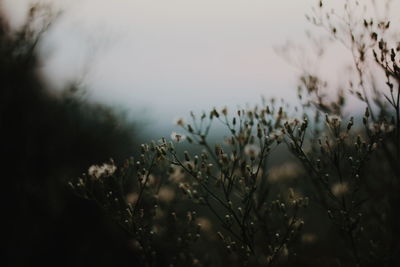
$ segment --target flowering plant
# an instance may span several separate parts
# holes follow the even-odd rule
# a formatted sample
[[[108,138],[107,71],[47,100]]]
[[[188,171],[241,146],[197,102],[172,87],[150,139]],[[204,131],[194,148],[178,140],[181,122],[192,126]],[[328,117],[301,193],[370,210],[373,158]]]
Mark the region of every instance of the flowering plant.
[[[316,265],[337,262],[353,266],[363,266],[369,264],[393,265],[396,261],[395,255],[400,249],[398,224],[400,220],[397,210],[399,204],[400,150],[400,74],[399,47],[385,39],[385,33],[391,24],[387,21],[360,20],[361,24],[341,18],[337,22],[332,11],[326,12],[322,0],[309,20],[328,31],[333,39],[343,43],[350,49],[353,56],[357,82],[349,81],[349,95],[338,89],[337,99],[332,100],[327,94],[328,84],[319,77],[306,72],[300,79],[299,92],[299,106],[292,110],[284,102],[278,103],[273,99],[251,108],[239,109],[232,113],[226,108],[198,114],[191,113],[189,122],[179,118],[176,123],[184,133],[172,132],[171,141],[163,138],[157,142],[142,145],[139,158],[127,160],[123,166],[117,168],[113,163],[90,167],[87,174],[69,184],[81,196],[96,201],[110,213],[132,238],[132,245],[143,257],[143,261],[149,265],[166,264],[203,266],[215,262],[226,265],[241,266],[269,266],[290,264]],[[378,90],[365,74],[370,63],[382,70],[387,90]],[[354,95],[366,107],[363,115],[350,117],[344,112],[346,100]],[[222,143],[211,139],[210,133],[216,125],[225,130]],[[352,1],[345,5],[345,13],[350,15]],[[184,143],[193,149],[181,152]],[[315,255],[314,249],[318,249],[321,255]],[[204,249],[209,246],[217,250]]]

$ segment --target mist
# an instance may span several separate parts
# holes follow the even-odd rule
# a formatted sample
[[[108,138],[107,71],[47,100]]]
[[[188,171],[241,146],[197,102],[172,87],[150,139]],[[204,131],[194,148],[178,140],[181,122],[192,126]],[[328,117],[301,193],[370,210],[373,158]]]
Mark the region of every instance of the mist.
[[[192,110],[199,112],[214,107],[221,108],[225,106],[235,108],[239,105],[259,103],[261,96],[281,98],[294,103],[298,71],[277,54],[274,47],[284,44],[287,40],[306,41],[305,30],[310,27],[304,16],[315,1],[229,1],[111,1],[87,1],[69,1],[68,5],[60,1],[51,1],[53,12],[61,11],[41,44],[42,71],[51,88],[60,90],[70,83],[78,81],[86,91],[88,98],[106,103],[126,111],[134,118],[142,121],[144,131],[153,138],[169,135],[175,118],[185,116]],[[5,1],[5,8],[10,11],[12,24],[16,27],[23,22],[24,15],[29,5],[27,1],[14,1]]]

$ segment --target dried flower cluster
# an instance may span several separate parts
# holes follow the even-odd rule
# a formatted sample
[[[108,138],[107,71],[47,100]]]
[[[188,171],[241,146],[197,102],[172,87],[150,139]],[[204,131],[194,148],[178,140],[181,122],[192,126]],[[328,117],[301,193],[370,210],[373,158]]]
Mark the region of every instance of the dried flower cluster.
[[[273,266],[298,263],[318,266],[321,262],[355,266],[391,264],[400,246],[397,230],[400,180],[400,48],[384,39],[390,24],[386,21],[361,20],[361,32],[346,16],[338,19],[331,11],[326,11],[322,0],[309,20],[328,31],[334,39],[345,44],[353,54],[358,83],[349,82],[351,88],[348,95],[339,89],[337,99],[332,101],[325,92],[329,85],[316,75],[306,74],[301,78],[299,90],[300,107],[295,108],[296,116],[291,115],[293,111],[283,103],[279,104],[273,99],[260,105],[231,112],[226,108],[198,114],[190,113],[190,120],[178,119],[176,123],[183,133],[172,132],[171,141],[164,139],[141,146],[140,157],[129,160],[118,169],[112,164],[90,167],[88,174],[70,184],[79,195],[96,201],[110,213],[132,237],[134,247],[142,253],[144,262],[149,266],[165,264],[172,266],[206,266],[213,262],[238,266]],[[334,255],[327,253],[314,260],[300,254],[305,248],[323,241],[328,236],[339,253]],[[386,91],[374,88],[365,75],[371,57],[386,79]],[[346,99],[354,94],[366,107],[363,115],[350,117],[344,112]],[[271,166],[269,162],[278,147],[288,149],[295,160],[286,160],[280,165]],[[225,128],[225,135],[217,143],[209,136],[213,127]],[[181,152],[182,142],[197,149]],[[345,5],[345,14],[351,14],[351,0]],[[203,250],[212,245],[216,250]]]

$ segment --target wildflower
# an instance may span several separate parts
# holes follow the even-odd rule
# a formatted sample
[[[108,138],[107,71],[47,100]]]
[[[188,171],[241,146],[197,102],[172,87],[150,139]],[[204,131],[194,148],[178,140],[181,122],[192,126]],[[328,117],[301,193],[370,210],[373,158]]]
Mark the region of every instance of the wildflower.
[[[103,177],[108,177],[114,174],[117,168],[112,160],[110,163],[105,163],[102,165],[101,166],[97,165],[93,165],[89,167],[88,172],[89,176],[90,176],[95,179],[99,179]]]
[[[156,149],[161,148],[159,147],[166,146],[167,144],[167,142],[165,138],[164,137],[162,138],[156,141],[158,142],[154,144],[153,148]]]
[[[289,218],[288,222],[289,224],[290,225],[291,225],[296,229],[300,230],[304,225],[304,221],[302,219],[296,218]]]
[[[326,115],[326,121],[328,125],[332,128],[337,128],[339,127],[341,122],[341,118],[339,116],[333,115],[330,116]]]
[[[260,153],[260,149],[259,146],[252,144],[247,144],[244,149],[244,153],[252,158],[256,158],[259,154]]]
[[[143,178],[142,183],[145,184],[152,185],[156,184],[156,183],[158,179],[158,178],[153,175],[154,174],[150,174],[148,175],[144,175]]]
[[[158,193],[158,197],[161,201],[168,202],[172,201],[175,197],[175,192],[170,187],[164,186],[162,187],[161,187]]]
[[[184,194],[189,196],[190,199],[192,197],[192,193],[190,185],[186,183],[179,183],[178,187],[181,189]]]
[[[171,137],[172,140],[178,143],[186,139],[186,136],[175,132],[172,132]]]
[[[174,124],[178,126],[184,126],[185,124],[185,122],[183,118],[178,118],[174,120]]]
[[[196,222],[204,232],[211,232],[212,228],[212,224],[210,220],[205,217],[198,217],[196,220]]]
[[[345,194],[349,191],[349,187],[347,183],[345,182],[343,183],[337,183],[333,185],[332,186],[331,188],[332,194],[336,196],[337,197],[341,196]]]
[[[268,181],[271,183],[273,183],[281,181],[290,180],[295,178],[303,173],[303,170],[300,165],[299,165],[295,163],[286,163],[279,166],[273,167],[269,170]]]
[[[228,111],[227,107],[224,107],[221,111],[221,113],[225,116],[227,116],[228,112]]]
[[[378,124],[372,122],[368,124],[368,129],[373,132],[378,132],[380,127],[379,126]]]
[[[284,260],[286,260],[289,254],[289,251],[286,244],[285,243],[280,252],[281,261],[282,260],[286,259]]]
[[[301,201],[302,201],[303,197],[302,193],[293,189],[294,188],[289,188],[288,196],[288,200],[291,200],[293,204],[295,204]]]
[[[180,182],[184,179],[185,175],[184,171],[182,167],[174,166],[172,167],[172,171],[170,175],[169,180],[175,183],[179,183]]]
[[[395,126],[394,128],[394,125],[386,123],[381,123],[380,130],[385,133],[388,133],[394,130]]]
[[[380,133],[378,132],[384,133],[388,133],[394,130],[394,125],[386,123],[387,122],[377,123],[373,123],[371,122],[368,126],[369,129],[375,133]]]
[[[349,138],[349,134],[346,132],[341,132],[339,135],[339,140],[337,141],[344,141],[348,136]]]
[[[283,130],[284,129],[279,129],[275,131],[270,134],[270,138],[273,139],[279,143],[282,142],[285,134]]]

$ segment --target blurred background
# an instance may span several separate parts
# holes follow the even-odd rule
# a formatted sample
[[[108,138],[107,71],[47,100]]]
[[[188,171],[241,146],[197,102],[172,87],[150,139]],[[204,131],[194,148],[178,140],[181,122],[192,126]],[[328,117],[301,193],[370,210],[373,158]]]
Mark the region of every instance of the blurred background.
[[[190,111],[209,111],[212,107],[234,109],[239,105],[260,103],[261,97],[282,99],[292,104],[296,104],[298,77],[305,71],[326,79],[335,93],[337,88],[346,88],[347,77],[351,77],[351,56],[346,49],[327,38],[319,38],[321,31],[308,23],[305,17],[319,1],[313,0],[252,0],[207,0],[199,1],[177,0],[161,1],[129,0],[84,0],[56,1],[0,0],[0,142],[3,182],[2,203],[6,212],[5,242],[8,246],[6,261],[13,266],[24,266],[51,263],[53,258],[64,259],[58,266],[77,266],[95,262],[97,266],[117,266],[115,258],[131,263],[136,261],[127,242],[128,238],[94,203],[78,198],[65,188],[65,181],[86,172],[90,165],[103,163],[113,157],[118,165],[137,152],[138,144],[169,135],[177,129],[173,122],[180,117],[188,117]],[[48,4],[49,9],[44,9],[33,17],[31,8],[34,3]],[[43,26],[37,18],[49,19],[50,26],[38,36],[35,31]],[[352,97],[348,109],[361,110],[365,107]],[[326,3],[340,11],[345,0]],[[400,17],[393,17],[392,25],[400,25]],[[399,10],[399,0],[393,4],[392,10]],[[380,13],[380,8],[372,8],[373,12]],[[379,1],[370,1],[378,6]]]
[[[219,108],[226,106],[235,108],[239,105],[260,103],[260,96],[282,98],[293,103],[296,99],[297,78],[300,71],[287,62],[276,50],[291,41],[296,44],[309,43],[306,32],[316,30],[305,18],[317,1],[313,0],[289,1],[265,1],[225,0],[185,1],[181,0],[163,1],[86,0],[82,1],[40,1],[51,3],[53,12],[59,14],[40,44],[41,72],[52,90],[60,90],[78,80],[89,98],[123,109],[134,119],[142,122],[141,128],[147,139],[170,135],[175,117],[184,117],[192,110],[197,111],[208,110],[215,106]],[[3,0],[3,7],[13,28],[17,28],[24,24],[32,0]],[[344,74],[343,63],[348,52],[338,46],[326,58],[329,68],[324,70],[332,80]],[[295,60],[312,71],[320,71],[320,61],[305,55],[303,50],[315,48],[309,46],[300,48]],[[331,1],[332,8],[343,7],[343,1]]]

